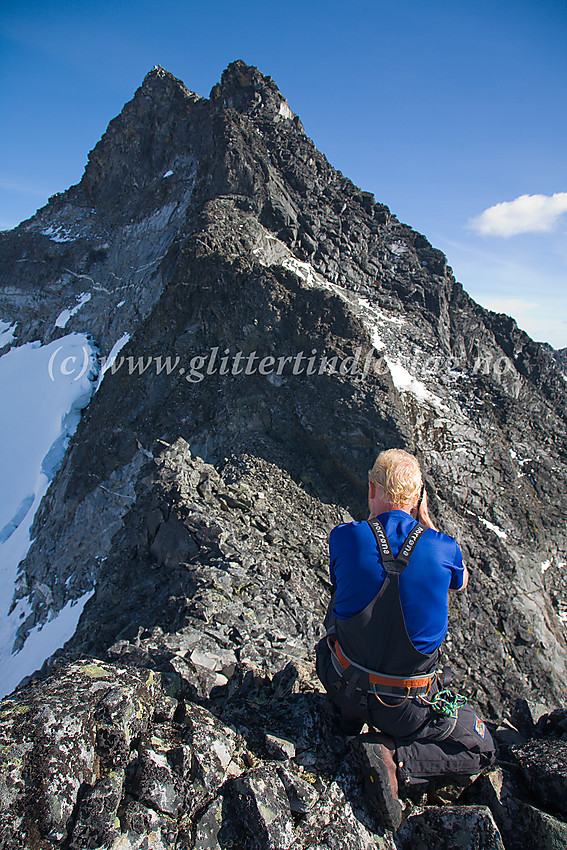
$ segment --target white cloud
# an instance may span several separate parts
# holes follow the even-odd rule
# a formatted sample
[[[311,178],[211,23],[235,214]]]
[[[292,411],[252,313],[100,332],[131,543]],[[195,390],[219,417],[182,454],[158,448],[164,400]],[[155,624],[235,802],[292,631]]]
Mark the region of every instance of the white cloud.
[[[549,196],[539,194],[533,195],[522,195],[512,201],[499,203],[487,209],[480,215],[470,220],[470,226],[479,233],[486,236],[500,236],[507,237],[522,233],[552,231],[559,217],[567,211],[567,192],[560,192]]]

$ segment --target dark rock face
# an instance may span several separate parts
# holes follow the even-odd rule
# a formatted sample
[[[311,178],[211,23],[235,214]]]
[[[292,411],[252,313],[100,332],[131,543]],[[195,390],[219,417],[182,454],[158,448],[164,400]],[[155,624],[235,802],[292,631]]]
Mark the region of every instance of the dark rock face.
[[[365,516],[367,472],[380,449],[400,445],[420,455],[437,526],[457,538],[472,575],[468,591],[452,600],[446,653],[458,687],[492,720],[500,720],[520,695],[545,704],[547,713],[565,700],[567,387],[560,353],[534,342],[508,318],[482,309],[467,296],[440,251],[335,170],[306,135],[273,81],[242,62],[231,63],[207,100],[155,67],[92,151],[81,183],[53,199],[16,230],[0,234],[0,318],[18,322],[15,342],[48,341],[74,330],[90,334],[104,358],[125,332],[131,335],[88,407],[35,521],[16,596],[29,598],[32,612],[20,630],[16,649],[32,628],[95,587],[74,636],[44,667],[54,678],[25,689],[8,703],[7,747],[18,756],[8,773],[6,833],[24,846],[141,846],[145,833],[158,835],[155,847],[392,847],[369,817],[343,743],[325,712],[313,669],[313,650],[328,600],[327,533],[337,523]],[[39,702],[72,727],[73,771],[36,757],[35,730],[46,725]],[[491,819],[484,810],[465,813],[472,835],[497,847]],[[141,716],[129,714],[151,673],[173,691],[171,703],[150,689]],[[56,317],[81,291],[92,295],[64,329],[54,327]],[[536,795],[525,805],[560,824],[561,808]],[[430,835],[444,814],[424,813],[418,836]],[[25,724],[15,708],[36,698],[34,724]],[[64,747],[52,719],[42,747]],[[101,670],[106,691],[91,690],[89,665]],[[527,737],[550,733],[532,720],[520,729]],[[43,792],[56,766],[62,781],[50,797]],[[83,707],[72,718],[65,707],[86,689]],[[536,777],[537,764],[514,757],[518,769]],[[30,807],[37,799],[41,815],[32,823]]]
[[[564,820],[537,807],[521,779],[516,773],[510,773],[504,769],[500,768],[483,777],[465,791],[462,800],[466,805],[475,804],[488,807],[492,813],[505,846],[507,850],[559,850],[567,845],[567,824]],[[554,797],[552,805],[555,811],[560,798]],[[538,742],[542,756],[545,751],[545,743]]]
[[[514,748],[514,752],[521,770],[534,795],[542,806],[548,808],[556,807],[560,816],[567,816],[567,742],[562,740],[541,742],[537,740],[533,740],[522,746]]]

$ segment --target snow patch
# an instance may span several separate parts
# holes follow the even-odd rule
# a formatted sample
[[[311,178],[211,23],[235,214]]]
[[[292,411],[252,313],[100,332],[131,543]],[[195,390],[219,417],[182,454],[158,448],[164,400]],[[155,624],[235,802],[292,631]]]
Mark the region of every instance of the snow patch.
[[[326,279],[319,273],[307,262],[300,261],[294,256],[284,257],[281,263],[282,266],[293,273],[310,286],[314,287],[318,286],[329,290],[338,295],[344,300],[351,303],[340,288]]]
[[[97,392],[106,372],[112,367],[121,348],[127,343],[130,338],[130,333],[125,333],[115,342],[98,376],[94,391]]]
[[[510,454],[512,458],[512,459],[516,460],[519,465],[522,466],[527,463],[531,462],[531,458],[528,458],[520,459],[517,453],[514,449],[510,449]]]
[[[423,383],[411,375],[399,361],[395,362],[386,356],[385,360],[389,369],[395,387],[402,393],[406,392],[410,393],[420,401],[427,403],[439,410],[445,409],[440,399],[428,390]]]
[[[0,358],[0,397],[4,414],[0,422],[0,480],[5,483],[0,492],[0,676],[5,688],[4,663],[11,670],[10,654],[19,627],[29,612],[29,604],[21,600],[9,615],[19,564],[26,555],[30,545],[30,530],[36,512],[53,476],[61,463],[71,436],[76,429],[83,408],[88,404],[94,388],[93,379],[96,369],[95,352],[85,334],[69,334],[45,346],[36,341],[12,349]],[[28,655],[19,655],[16,685],[22,677],[33,672],[60,644],[54,647],[42,638],[36,642],[46,650],[37,664],[37,654],[33,654],[33,666],[26,666]]]
[[[79,311],[82,306],[90,300],[92,296],[90,292],[82,292],[77,298],[77,302],[75,306],[71,308],[66,308],[60,313],[55,322],[55,327],[64,328],[71,317],[75,315]]]
[[[361,318],[364,325],[369,332],[372,344],[377,353],[383,352],[388,347],[379,333],[377,325],[384,325],[385,323],[398,326],[404,324],[405,319],[391,314],[374,305],[364,297],[359,296],[355,299],[362,310]],[[391,335],[392,329],[386,326],[384,329],[387,334],[387,339]]]
[[[386,322],[398,325],[405,321],[397,316],[392,316],[379,308],[373,305],[365,298],[359,296],[355,300],[362,309],[362,313],[361,318],[364,325],[369,332],[372,344],[377,353],[384,351],[387,347],[384,341],[378,331],[377,325]]]
[[[121,300],[116,306],[117,306],[117,308],[122,306],[126,303],[125,300]]]
[[[255,247],[252,252],[261,264],[268,268],[276,266],[282,267],[294,274],[309,286],[325,288],[337,295],[352,306],[352,301],[339,286],[329,281],[316,271],[311,264],[300,260],[291,253],[286,245],[276,237],[264,231],[264,238],[275,244],[268,249],[265,245],[260,244]]]
[[[373,305],[364,297],[351,298],[339,286],[328,281],[307,262],[301,261],[289,253],[287,247],[274,237],[270,237],[280,244],[287,256],[278,255],[271,263],[267,257],[265,249],[259,246],[253,252],[265,266],[279,265],[293,273],[311,287],[319,286],[333,292],[354,309],[357,301],[363,312],[361,319],[369,332],[372,344],[376,352],[383,352],[387,346],[379,334],[376,324],[386,322],[398,326],[405,323],[405,319],[388,313]],[[420,401],[427,403],[441,412],[447,410],[440,398],[428,390],[425,385],[410,374],[401,363],[385,357],[394,384],[399,391],[410,393]]]
[[[365,298],[359,296],[357,299],[358,303],[362,306],[364,310],[369,312],[375,320],[388,322],[397,325],[403,325],[407,321],[402,317],[397,316],[387,312],[373,305]]]
[[[52,241],[59,242],[75,241],[76,237],[71,234],[61,226],[50,225],[49,227],[40,231],[44,235],[48,236]]]
[[[80,418],[80,411],[89,402],[93,389],[92,377],[95,370],[94,350],[85,334],[70,334],[43,347],[36,341],[12,349],[0,358],[0,396],[2,400],[3,416],[0,425],[0,479],[8,484],[2,491],[0,498],[0,529],[17,514],[24,500],[34,491],[38,476],[46,459],[61,436],[69,437],[74,431]],[[56,461],[52,456],[50,467]]]
[[[293,119],[294,115],[289,106],[284,99],[280,104],[279,111],[279,115],[286,119]]]
[[[517,453],[514,449],[510,449],[510,454],[512,459],[515,460],[522,470],[523,471],[517,472],[517,477],[522,477],[526,474],[523,470],[524,465],[531,462],[532,458],[527,458],[521,459]]]
[[[169,177],[173,175],[175,173],[171,170],[168,170],[163,176],[164,179]]]
[[[541,570],[542,574],[546,574],[545,573],[550,566],[551,566],[552,562],[549,558],[548,560],[543,561],[541,564]]]
[[[0,350],[14,340],[15,330],[17,326],[17,323],[10,324],[10,323],[0,320]]]
[[[308,285],[313,286],[316,284],[315,271],[309,263],[301,261],[294,257],[285,257],[282,261],[281,265],[288,270],[295,274],[307,283]]]
[[[65,606],[49,621],[32,629],[29,634],[23,647],[19,652],[9,655],[0,650],[0,697],[10,694],[23,678],[39,669],[47,658],[64,645],[74,634],[85,605],[95,592],[94,589],[85,593],[79,598],[75,600],[69,600]]]
[[[374,348],[377,353],[385,349],[386,347],[385,343],[383,342],[378,333],[375,327],[371,329],[371,338],[372,344]]]
[[[273,239],[281,249],[281,253],[274,251],[273,258],[268,256],[268,251],[260,245],[252,251],[263,265],[270,266],[279,265],[293,273],[311,287],[319,286],[332,292],[346,302],[355,313],[357,303],[362,309],[361,319],[369,333],[372,345],[377,353],[383,353],[388,347],[382,338],[377,327],[379,323],[399,326],[404,324],[406,320],[402,317],[387,312],[371,304],[366,298],[350,296],[339,286],[327,280],[307,262],[298,260],[281,241],[271,235],[267,237]],[[427,403],[441,413],[448,410],[439,397],[427,389],[423,383],[411,375],[400,362],[384,356],[385,361],[390,371],[394,385],[401,393],[410,393],[419,401]],[[397,329],[383,328],[388,334],[398,333]]]
[[[372,321],[379,322],[388,322],[393,325],[404,325],[406,320],[399,316],[395,316],[375,306],[368,301],[368,299],[358,296],[357,300],[363,310]]]
[[[493,524],[481,517],[478,517],[481,523],[482,523],[488,528],[494,532],[499,538],[506,540],[508,536],[508,534],[497,526]]]
[[[388,245],[389,250],[396,255],[399,256],[404,253],[407,253],[409,249],[403,242],[397,241],[399,242],[392,243]]]

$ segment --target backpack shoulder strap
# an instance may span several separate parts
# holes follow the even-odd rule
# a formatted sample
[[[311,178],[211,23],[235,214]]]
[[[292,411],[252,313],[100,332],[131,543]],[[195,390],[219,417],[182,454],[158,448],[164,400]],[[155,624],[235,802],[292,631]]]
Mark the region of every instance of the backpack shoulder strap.
[[[377,518],[373,517],[367,521],[374,534],[382,560],[383,565],[387,573],[392,573],[401,574],[406,567],[418,541],[426,528],[419,523],[414,527],[404,542],[397,557],[395,560],[384,528],[382,524]]]
[[[367,521],[372,530],[377,543],[383,564],[395,561],[385,530],[381,522],[375,517],[373,517]]]
[[[402,546],[396,560],[404,565],[406,567],[417,543],[422,535],[427,529],[419,523],[418,523],[410,533],[402,545]]]

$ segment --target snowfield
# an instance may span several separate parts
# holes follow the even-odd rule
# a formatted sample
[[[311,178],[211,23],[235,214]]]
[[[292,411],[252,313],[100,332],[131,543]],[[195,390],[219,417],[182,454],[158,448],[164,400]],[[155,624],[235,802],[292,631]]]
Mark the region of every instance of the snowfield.
[[[11,655],[17,630],[30,613],[28,599],[21,599],[11,612],[19,565],[30,547],[30,530],[35,514],[52,478],[62,462],[70,438],[76,429],[83,409],[89,402],[95,387],[95,380],[98,369],[95,350],[85,334],[70,334],[43,346],[37,341],[13,348],[0,358],[0,479],[2,483],[0,494],[0,697],[12,691],[21,679],[38,669],[53,652],[72,636],[85,603],[93,591],[71,601],[47,623],[32,630],[22,650]]]

